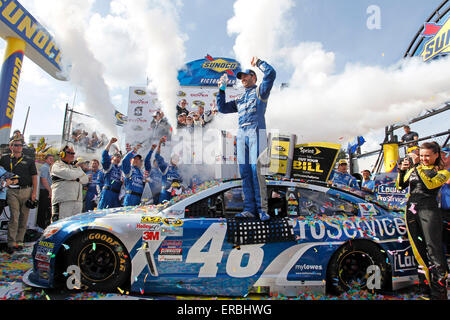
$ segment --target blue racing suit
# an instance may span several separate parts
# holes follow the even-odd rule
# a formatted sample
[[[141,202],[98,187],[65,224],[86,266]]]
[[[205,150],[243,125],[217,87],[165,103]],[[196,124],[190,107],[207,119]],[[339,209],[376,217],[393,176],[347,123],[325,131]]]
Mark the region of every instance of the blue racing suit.
[[[135,206],[140,204],[141,198],[145,185],[143,171],[139,168],[131,165],[131,160],[136,154],[133,150],[126,154],[122,161],[121,167],[123,172],[125,176],[124,180],[125,194],[123,205],[126,206]]]
[[[236,141],[237,145],[237,159],[242,182],[244,197],[244,210],[253,214],[268,213],[267,194],[265,179],[261,174],[260,169],[261,163],[257,160],[267,147],[267,141],[265,115],[268,99],[274,82],[276,77],[276,72],[269,64],[259,59],[255,65],[264,73],[262,83],[258,86],[254,86],[245,89],[245,92],[234,100],[226,102],[225,92],[222,89],[217,96],[217,101],[218,111],[222,113],[233,113],[237,112],[239,117],[239,128]]]
[[[157,167],[152,167],[151,164],[151,158],[154,150],[150,150],[144,161],[145,170],[148,171],[149,175],[149,185],[152,193],[153,203],[153,204],[157,204],[160,203],[159,198],[160,198],[161,188],[162,174],[159,168]]]
[[[162,202],[166,200],[169,201],[173,196],[168,190],[171,186],[174,181],[178,181],[180,183],[184,180],[179,172],[178,167],[172,164],[167,164],[159,153],[155,153],[155,158],[158,164],[158,166],[162,173],[162,181],[161,179],[162,188],[159,200]]]
[[[87,188],[85,199],[85,210],[87,211],[94,210],[95,206],[95,204],[93,201],[94,198],[98,193],[97,187],[100,179],[102,178],[101,175],[103,174],[100,170],[94,171],[90,170],[85,173],[88,175],[92,174],[92,178],[90,182],[88,183]]]
[[[102,154],[102,159],[101,161],[104,173],[103,182],[100,199],[98,205],[98,209],[111,208],[116,208],[121,206],[121,203],[119,199],[120,192],[122,184],[121,177],[122,179],[122,172],[120,166],[115,164],[111,164],[111,157],[106,149]]]
[[[347,173],[345,174],[338,171],[332,170],[329,179],[330,180],[334,183],[338,185],[348,186],[355,189],[359,189],[359,186],[356,178],[351,175]]]

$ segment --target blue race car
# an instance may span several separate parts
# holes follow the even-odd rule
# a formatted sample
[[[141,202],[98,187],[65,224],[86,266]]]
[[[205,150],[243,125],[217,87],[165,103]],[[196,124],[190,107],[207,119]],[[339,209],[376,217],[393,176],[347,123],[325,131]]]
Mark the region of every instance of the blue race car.
[[[233,296],[244,296],[250,292],[273,293],[295,296],[304,291],[342,293],[357,284],[362,288],[391,291],[412,284],[417,278],[417,265],[412,252],[402,214],[388,209],[345,191],[331,187],[288,180],[267,179],[270,220],[262,222],[257,219],[237,219],[233,216],[243,209],[241,180],[206,182],[194,193],[179,196],[164,204],[108,209],[81,214],[50,224],[33,248],[33,268],[24,275],[24,282],[28,285],[47,288],[64,286],[70,289],[122,292],[184,294]]]

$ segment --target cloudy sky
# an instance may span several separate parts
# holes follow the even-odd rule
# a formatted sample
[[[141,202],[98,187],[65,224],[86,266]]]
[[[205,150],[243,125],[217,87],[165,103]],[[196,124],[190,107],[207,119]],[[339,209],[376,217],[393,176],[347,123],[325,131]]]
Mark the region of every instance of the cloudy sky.
[[[268,128],[283,128],[295,133],[305,142],[321,140],[346,144],[348,140],[357,135],[363,135],[373,140],[365,146],[371,151],[381,140],[384,126],[390,123],[406,121],[424,110],[449,99],[450,90],[437,85],[448,80],[439,73],[449,62],[424,67],[419,63],[404,63],[402,58],[407,46],[424,21],[442,0],[338,0],[254,0],[220,1],[192,0],[188,1],[148,0],[19,0],[21,4],[54,35],[72,66],[71,81],[64,82],[53,79],[26,58],[23,66],[12,129],[23,129],[27,107],[31,107],[26,134],[61,134],[66,103],[77,110],[91,114],[107,125],[113,121],[105,116],[113,107],[126,114],[129,86],[145,85],[148,77],[164,101],[163,109],[175,104],[171,94],[176,88],[176,71],[185,62],[202,58],[207,54],[239,59],[242,64],[248,64],[251,56],[256,55],[272,64],[277,69],[277,78],[266,115]],[[447,130],[448,121],[433,121],[433,131]],[[423,135],[429,134],[430,125],[415,128]],[[289,90],[279,91],[282,82],[290,82]]]

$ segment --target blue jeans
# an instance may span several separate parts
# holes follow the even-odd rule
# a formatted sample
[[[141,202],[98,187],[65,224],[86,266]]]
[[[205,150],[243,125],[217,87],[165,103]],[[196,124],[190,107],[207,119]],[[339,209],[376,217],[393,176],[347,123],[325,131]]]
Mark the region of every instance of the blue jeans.
[[[238,130],[236,144],[237,142],[237,160],[239,165],[239,169],[242,180],[242,184],[244,196],[244,210],[255,214],[261,212],[268,213],[267,196],[267,190],[265,181],[265,177],[261,173],[261,156],[266,153],[267,145],[267,141],[266,130],[260,130],[252,128],[247,128],[245,127]]]

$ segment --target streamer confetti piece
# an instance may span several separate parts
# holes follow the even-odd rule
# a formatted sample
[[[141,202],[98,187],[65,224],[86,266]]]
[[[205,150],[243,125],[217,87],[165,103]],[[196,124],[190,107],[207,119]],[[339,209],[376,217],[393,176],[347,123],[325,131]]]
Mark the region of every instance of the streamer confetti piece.
[[[408,210],[414,214],[417,214],[417,211],[415,209],[415,203],[412,203],[409,209]]]

